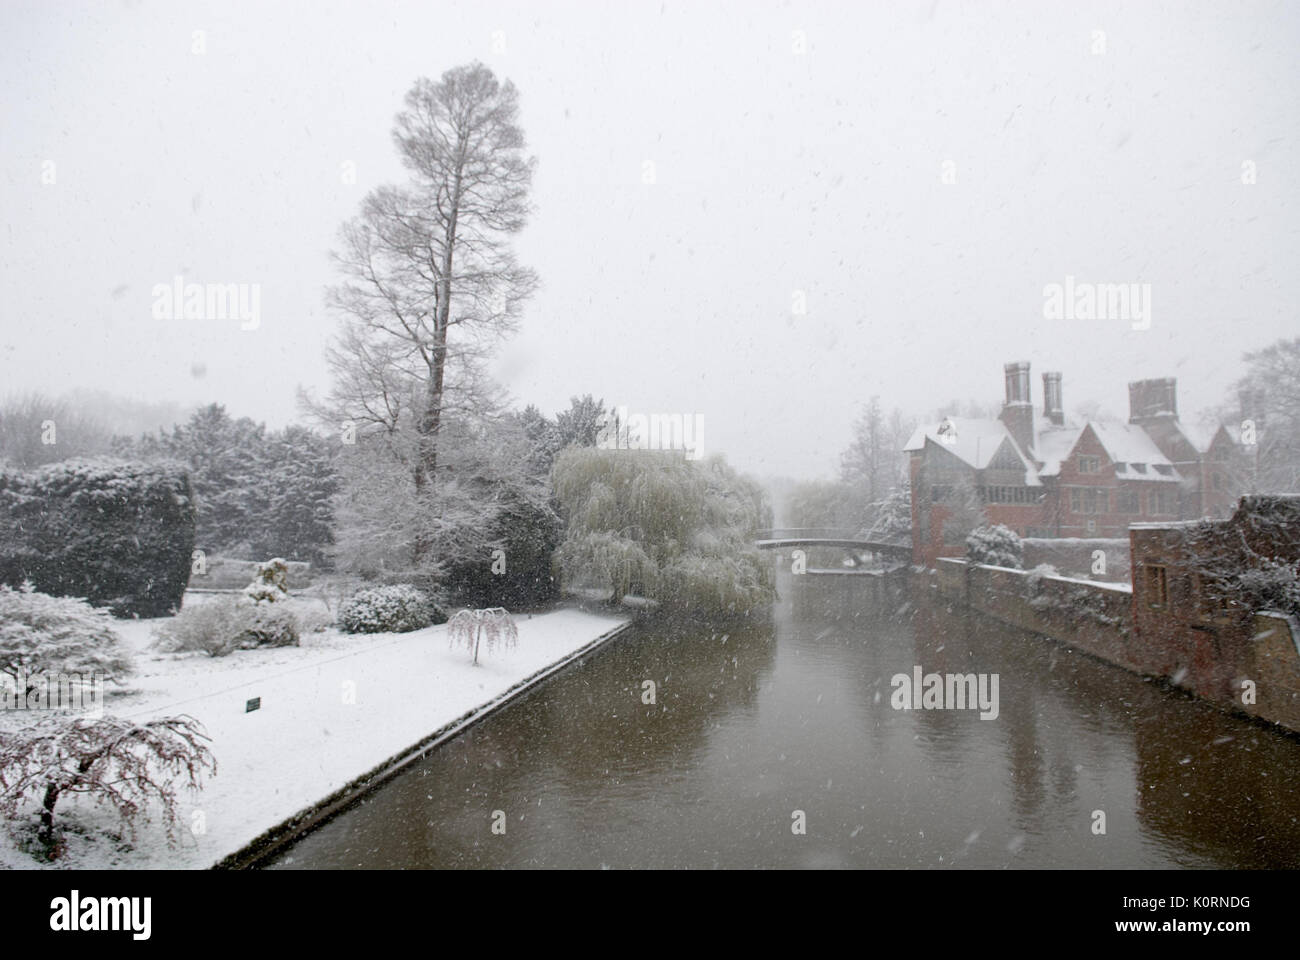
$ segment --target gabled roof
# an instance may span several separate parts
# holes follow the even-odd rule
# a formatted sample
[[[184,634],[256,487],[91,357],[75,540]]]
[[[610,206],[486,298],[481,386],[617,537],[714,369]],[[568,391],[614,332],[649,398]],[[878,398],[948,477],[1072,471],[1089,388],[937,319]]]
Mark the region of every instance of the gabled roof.
[[[1130,479],[1175,480],[1181,479],[1172,464],[1159,449],[1149,435],[1142,428],[1132,425],[1089,423],[1090,426],[1112,462],[1125,465],[1126,469],[1119,472],[1120,476]],[[1130,464],[1141,464],[1148,468],[1145,473],[1131,469]]]
[[[1014,454],[1024,467],[1027,485],[1035,486],[1040,485],[1034,465],[1019,448],[1001,420],[955,417],[947,417],[939,422],[918,427],[904,447],[904,452],[919,451],[929,442],[950,453],[976,470],[985,470],[1003,446]]]
[[[1066,459],[1074,449],[1082,433],[1082,427],[1072,426],[1068,427],[1055,427],[1038,433],[1034,453],[1042,465],[1038,472],[1040,476],[1055,476],[1059,474],[1062,461]]]
[[[1001,420],[948,417],[939,422],[918,427],[904,448],[905,452],[921,450],[930,441],[976,470],[986,469],[1004,444],[1025,466],[1027,486],[1041,486],[1041,478],[1059,476],[1062,462],[1072,455],[1085,429],[1090,428],[1112,462],[1123,467],[1116,470],[1121,478],[1160,481],[1176,481],[1181,479],[1173,465],[1141,427],[1123,424],[1088,422],[1082,425],[1056,426],[1045,420],[1039,421],[1034,450],[1030,452],[1034,460],[1021,451]]]

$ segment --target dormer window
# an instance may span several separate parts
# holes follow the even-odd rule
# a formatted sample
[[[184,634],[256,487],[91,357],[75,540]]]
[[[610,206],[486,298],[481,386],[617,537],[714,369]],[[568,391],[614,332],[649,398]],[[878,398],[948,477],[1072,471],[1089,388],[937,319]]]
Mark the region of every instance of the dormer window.
[[[1168,476],[1172,475],[1172,466],[1157,464],[1153,466],[1157,473],[1164,476]]]
[[[1146,474],[1146,464],[1142,463],[1130,463],[1129,465],[1131,469],[1138,473],[1142,474]]]

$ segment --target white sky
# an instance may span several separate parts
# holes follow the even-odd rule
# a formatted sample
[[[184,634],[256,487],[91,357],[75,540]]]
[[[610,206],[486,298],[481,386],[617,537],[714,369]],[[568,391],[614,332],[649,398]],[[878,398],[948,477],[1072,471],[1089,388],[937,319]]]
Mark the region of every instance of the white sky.
[[[833,472],[858,406],[870,396],[919,413],[954,397],[1001,400],[1003,361],[1031,360],[1034,401],[1041,404],[1041,371],[1062,369],[1067,409],[1087,400],[1126,415],[1128,380],[1176,375],[1184,416],[1222,400],[1245,351],[1300,332],[1297,243],[1300,5],[1263,3],[659,3],[79,3],[1,1],[0,21],[0,391],[99,388],[142,399],[226,403],[232,412],[279,426],[296,418],[295,388],[326,386],[321,347],[337,326],[322,307],[337,230],[369,188],[401,176],[389,129],[413,80],[478,58],[520,88],[523,126],[538,163],[535,215],[516,248],[544,283],[497,368],[515,398],[552,412],[585,391],[640,412],[701,413],[705,446],[751,471],[809,477]],[[151,287],[180,273],[193,282],[261,284],[261,328],[242,332],[237,322],[153,320]],[[1043,285],[1077,282],[1152,284],[1152,328],[1137,332],[1123,319],[1078,323],[1043,319]],[[792,315],[793,291],[806,291],[808,314]],[[193,30],[205,30],[206,54],[192,54]],[[1256,164],[1258,183],[1242,184],[1242,162]],[[357,184],[341,183],[343,162],[356,163]],[[1105,31],[1106,53],[1092,54],[1093,30]],[[806,33],[807,54],[792,53],[794,30]],[[941,183],[943,161],[953,161],[957,184]],[[641,182],[647,159],[658,181]]]

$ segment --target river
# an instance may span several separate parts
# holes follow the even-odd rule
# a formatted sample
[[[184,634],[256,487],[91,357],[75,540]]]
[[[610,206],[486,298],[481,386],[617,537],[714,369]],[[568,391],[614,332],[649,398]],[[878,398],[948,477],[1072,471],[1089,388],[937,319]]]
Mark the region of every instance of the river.
[[[273,868],[1131,868],[1156,867],[1295,868],[1300,862],[1300,741],[944,601],[921,576],[894,591],[879,591],[859,577],[785,577],[769,617],[743,628],[715,629],[644,623],[440,748],[277,856]],[[927,673],[998,674],[998,715],[984,720],[977,709],[894,709],[891,678],[917,666]],[[654,681],[655,703],[647,705],[645,681]]]

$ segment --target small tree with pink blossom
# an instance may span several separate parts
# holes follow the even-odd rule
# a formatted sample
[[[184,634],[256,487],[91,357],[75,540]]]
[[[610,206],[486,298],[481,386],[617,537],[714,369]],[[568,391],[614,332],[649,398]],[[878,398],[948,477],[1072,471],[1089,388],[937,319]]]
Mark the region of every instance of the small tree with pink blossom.
[[[449,645],[453,647],[459,644],[473,651],[473,664],[478,664],[478,654],[481,641],[486,641],[487,649],[490,654],[499,644],[511,649],[516,646],[518,638],[517,628],[511,615],[502,607],[459,611],[448,622]]]
[[[64,846],[54,820],[55,805],[66,794],[84,794],[114,807],[134,839],[136,818],[149,819],[147,809],[151,802],[159,802],[169,845],[176,842],[177,784],[198,790],[204,769],[216,772],[216,759],[203,741],[209,740],[200,723],[188,716],[173,716],[140,724],[126,719],[50,716],[29,726],[0,735],[0,814],[11,820],[19,816],[24,801],[38,798],[42,807],[37,835],[48,860],[58,859]]]

